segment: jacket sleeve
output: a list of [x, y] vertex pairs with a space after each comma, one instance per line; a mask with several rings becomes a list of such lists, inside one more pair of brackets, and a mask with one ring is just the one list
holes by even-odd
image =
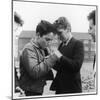
[[45, 59], [39, 63], [38, 64], [38, 59], [36, 53], [36, 51], [34, 50], [28, 49], [30, 48], [25, 48], [23, 52], [22, 57], [24, 64], [25, 68], [29, 74], [33, 79], [37, 79], [42, 77], [48, 73], [48, 72], [53, 66], [57, 59], [55, 55], [52, 55]]
[[[73, 73], [76, 72], [78, 72], [80, 69], [82, 65], [84, 58], [84, 47], [82, 42], [78, 41], [77, 41], [74, 48], [73, 55], [72, 59], [68, 58], [69, 57], [63, 56], [61, 57], [60, 61], [62, 65], [63, 67], [64, 65], [64, 69], [69, 71]], [[66, 65], [66, 66], [65, 67], [65, 65]]]

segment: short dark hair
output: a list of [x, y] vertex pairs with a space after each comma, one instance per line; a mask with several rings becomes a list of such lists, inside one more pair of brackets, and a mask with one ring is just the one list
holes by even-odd
[[14, 12], [14, 21], [21, 26], [22, 26], [24, 22], [18, 14], [19, 13]]
[[71, 31], [71, 25], [66, 17], [60, 17], [52, 24], [54, 25], [56, 29], [69, 29], [67, 30]]
[[88, 18], [88, 20], [91, 20], [92, 18], [94, 26], [95, 24], [95, 10], [93, 10], [93, 11], [89, 13]]
[[49, 22], [44, 20], [40, 20], [42, 21], [37, 25], [36, 30], [36, 35], [38, 32], [41, 37], [44, 35], [47, 35], [48, 33], [53, 32], [54, 29], [53, 24], [52, 24]]

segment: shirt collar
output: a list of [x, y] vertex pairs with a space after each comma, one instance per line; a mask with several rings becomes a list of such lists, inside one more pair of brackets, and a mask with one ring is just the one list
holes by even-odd
[[72, 38], [73, 37], [71, 33], [68, 34], [70, 34], [69, 38], [64, 45], [68, 45], [69, 42]]

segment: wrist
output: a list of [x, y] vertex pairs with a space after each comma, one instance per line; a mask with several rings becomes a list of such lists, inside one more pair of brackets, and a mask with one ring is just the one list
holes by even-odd
[[56, 54], [57, 58], [61, 58], [62, 56], [62, 54], [60, 52], [58, 53], [55, 52], [55, 56]]

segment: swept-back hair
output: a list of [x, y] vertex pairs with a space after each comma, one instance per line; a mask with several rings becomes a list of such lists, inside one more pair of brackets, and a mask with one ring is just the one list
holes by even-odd
[[37, 25], [36, 29], [36, 33], [38, 36], [38, 32], [41, 37], [44, 35], [47, 35], [48, 33], [53, 32], [54, 29], [53, 24], [52, 24], [49, 22], [45, 20], [41, 20], [41, 22]]
[[71, 31], [71, 25], [68, 20], [68, 19], [64, 17], [60, 17], [52, 24], [54, 25], [56, 29], [69, 29], [67, 30]]
[[95, 10], [93, 10], [93, 11], [89, 13], [88, 18], [88, 20], [91, 20], [92, 18], [94, 26], [95, 24]]
[[14, 13], [14, 21], [21, 26], [22, 26], [24, 22], [19, 15], [15, 12]]

